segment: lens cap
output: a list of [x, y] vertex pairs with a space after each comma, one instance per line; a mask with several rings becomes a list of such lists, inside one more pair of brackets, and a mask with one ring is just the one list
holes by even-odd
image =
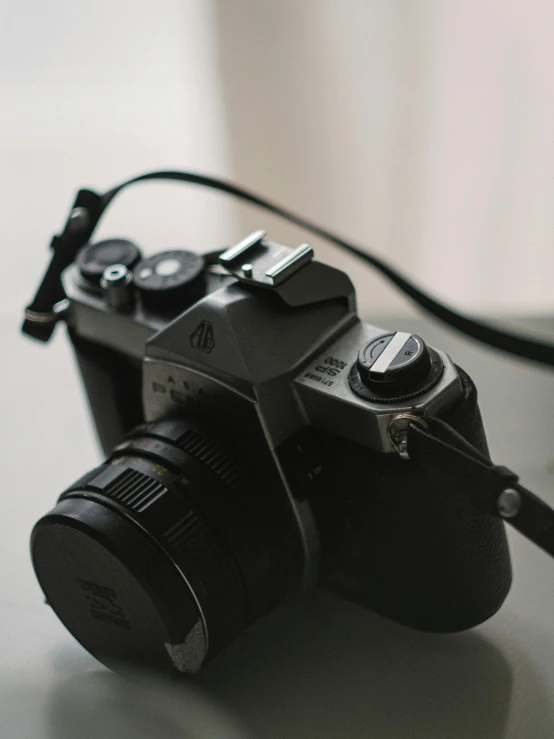
[[192, 673], [199, 669], [207, 650], [207, 638], [201, 614], [186, 581], [172, 561], [147, 533], [131, 520], [99, 502], [82, 498], [69, 498], [62, 501], [34, 527], [31, 545], [34, 568], [48, 602], [69, 631], [91, 654], [110, 668], [119, 671], [139, 666], [165, 671], [169, 669]]
[[122, 264], [131, 270], [141, 258], [141, 254], [137, 246], [130, 241], [123, 239], [109, 239], [93, 244], [88, 244], [81, 248], [76, 257], [76, 262], [81, 274], [86, 280], [98, 284], [106, 267], [116, 264]]

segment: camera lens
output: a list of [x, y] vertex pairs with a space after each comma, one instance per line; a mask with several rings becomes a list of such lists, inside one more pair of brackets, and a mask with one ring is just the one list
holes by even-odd
[[105, 463], [85, 475], [61, 495], [55, 508], [36, 523], [31, 540], [33, 566], [48, 603], [75, 638], [92, 654], [113, 670], [135, 665], [193, 673], [247, 626], [282, 599], [298, 579], [302, 564], [301, 543], [288, 512], [278, 503], [284, 496], [272, 493], [272, 482], [260, 475], [246, 475], [239, 461], [192, 422], [181, 419], [143, 424], [112, 452]]

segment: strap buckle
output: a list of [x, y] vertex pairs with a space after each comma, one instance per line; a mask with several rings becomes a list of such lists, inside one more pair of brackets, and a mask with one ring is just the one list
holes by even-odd
[[425, 431], [429, 431], [429, 426], [425, 420], [420, 416], [409, 413], [403, 413], [395, 416], [390, 422], [387, 428], [387, 435], [392, 446], [402, 459], [409, 460], [408, 445], [408, 428], [411, 423], [418, 425]]
[[65, 298], [55, 304], [51, 312], [45, 312], [35, 311], [28, 307], [24, 310], [24, 319], [36, 324], [45, 325], [52, 325], [65, 318], [69, 309], [70, 303], [69, 299]]

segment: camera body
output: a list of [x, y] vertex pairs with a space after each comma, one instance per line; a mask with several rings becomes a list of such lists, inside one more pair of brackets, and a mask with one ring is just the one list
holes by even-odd
[[458, 484], [436, 477], [416, 466], [403, 454], [407, 423], [431, 415], [445, 420], [483, 454], [488, 454], [474, 383], [444, 352], [426, 347], [421, 337], [382, 329], [359, 320], [352, 283], [343, 272], [315, 260], [308, 245], [293, 250], [270, 241], [258, 231], [224, 253], [203, 258], [180, 250], [145, 259], [112, 241], [85, 247], [63, 276], [69, 331], [107, 461], [72, 485], [34, 529], [32, 547], [35, 570], [49, 602], [79, 642], [112, 668], [128, 661], [191, 673], [293, 590], [317, 582], [370, 609], [414, 628], [444, 633], [469, 628], [487, 619], [500, 607], [511, 586], [510, 562], [503, 522], [477, 512]]

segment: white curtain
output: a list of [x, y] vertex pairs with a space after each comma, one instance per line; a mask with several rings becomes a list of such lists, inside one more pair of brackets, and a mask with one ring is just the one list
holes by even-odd
[[[435, 294], [466, 310], [497, 313], [552, 312], [554, 156], [554, 4], [549, 0], [279, 0], [99, 0], [95, 2], [6, 0], [0, 6], [0, 177], [2, 258], [11, 278], [0, 293], [0, 304], [10, 310], [28, 298], [44, 259], [47, 239], [59, 225], [78, 185], [105, 187], [133, 173], [156, 167], [193, 167], [228, 175], [365, 244], [387, 258]], [[206, 249], [229, 243], [256, 227], [265, 226], [275, 238], [295, 244], [306, 236], [264, 215], [191, 188], [154, 186], [125, 196], [108, 217], [100, 235], [130, 234], [148, 251], [179, 246]], [[407, 309], [407, 302], [367, 269], [311, 238], [318, 255], [350, 270], [358, 288], [361, 308], [367, 317]]]
[[[31, 296], [46, 260], [49, 237], [60, 227], [77, 189], [83, 185], [104, 190], [130, 175], [156, 168], [195, 168], [227, 173], [227, 150], [219, 90], [213, 10], [210, 2], [170, 0], [0, 0], [0, 246], [4, 271], [11, 279], [2, 281], [0, 308], [16, 315]], [[166, 248], [190, 247], [205, 251], [228, 240], [232, 213], [227, 200], [192, 189], [154, 185], [125, 194], [112, 209], [98, 232], [101, 237], [123, 235], [135, 238], [147, 253]]]
[[[368, 245], [438, 295], [463, 309], [493, 313], [542, 312], [554, 309], [554, 208], [554, 4], [549, 0], [397, 0], [281, 0], [277, 2], [236, 0], [216, 3], [222, 82], [233, 170], [240, 179]], [[404, 305], [385, 284], [352, 261], [316, 243], [318, 253], [340, 265], [347, 264], [358, 287], [361, 307], [366, 315], [402, 309]], [[263, 223], [265, 218], [247, 216], [245, 227]]]

